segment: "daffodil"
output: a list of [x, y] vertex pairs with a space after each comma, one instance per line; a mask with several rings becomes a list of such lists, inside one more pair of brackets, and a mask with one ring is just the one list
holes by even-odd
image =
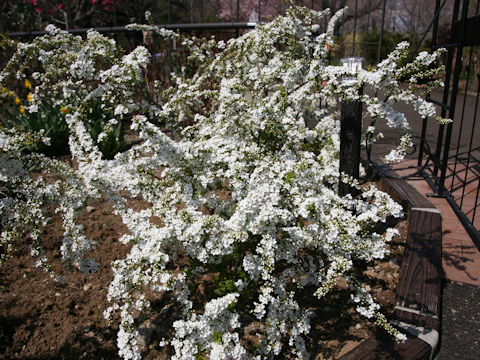
[[30, 89], [32, 88], [32, 84], [31, 83], [27, 78], [24, 82], [24, 84], [25, 88]]
[[67, 108], [64, 106], [63, 105], [60, 109], [60, 110], [63, 114], [67, 114], [68, 112], [68, 108]]
[[25, 112], [25, 108], [22, 106], [19, 107], [19, 112], [22, 114], [26, 113]]
[[27, 95], [27, 99], [30, 103], [31, 102], [33, 98], [33, 94], [31, 92]]
[[17, 96], [16, 95], [14, 102], [15, 100], [15, 104], [18, 105], [19, 105], [21, 101], [19, 97]]
[[2, 95], [3, 94], [7, 93], [7, 89], [6, 88], [2, 88], [1, 91]]

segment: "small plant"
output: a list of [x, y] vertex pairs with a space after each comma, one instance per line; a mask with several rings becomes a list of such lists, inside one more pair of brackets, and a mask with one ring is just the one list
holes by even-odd
[[[111, 159], [120, 151], [125, 149], [122, 120], [142, 108], [142, 102], [135, 97], [142, 92], [144, 77], [144, 70], [149, 61], [149, 55], [144, 47], [140, 47], [122, 58], [115, 42], [93, 31], [89, 31], [85, 40], [78, 36], [74, 36], [52, 26], [47, 26], [48, 35], [37, 38], [30, 44], [19, 43], [15, 45], [17, 50], [0, 74], [0, 82], [4, 87], [21, 82], [28, 91], [25, 102], [14, 96], [16, 108], [10, 104], [3, 106], [3, 121], [5, 126], [15, 126], [21, 129], [35, 131], [43, 128], [45, 136], [50, 137], [50, 145], [41, 146], [46, 154], [55, 154], [68, 152], [68, 135], [77, 132], [72, 126], [76, 119], [83, 122], [90, 140], [104, 158]], [[7, 89], [3, 97], [7, 98], [10, 93]], [[17, 86], [24, 91], [23, 86]]]
[[123, 136], [123, 131], [122, 122], [117, 120], [113, 112], [109, 111], [108, 109], [103, 110], [100, 101], [95, 99], [89, 102], [86, 108], [87, 111], [82, 115], [82, 120], [93, 141], [97, 146], [105, 159], [112, 159], [119, 152], [125, 150], [126, 146]]
[[[39, 144], [37, 151], [50, 156], [66, 154], [69, 152], [68, 144], [69, 132], [68, 126], [65, 120], [65, 114], [59, 107], [45, 101], [36, 107], [36, 112], [29, 111], [25, 101], [21, 101], [18, 96], [13, 95], [13, 92], [5, 89], [3, 92], [2, 101], [0, 104], [0, 121], [3, 127], [14, 127], [27, 132], [36, 132], [43, 131], [43, 134], [49, 139], [47, 143]], [[27, 101], [31, 101], [32, 93], [27, 94]], [[8, 100], [14, 98], [13, 102]]]
[[[38, 132], [42, 131], [45, 137], [49, 139], [47, 143], [39, 144], [37, 151], [49, 156], [63, 155], [69, 153], [69, 128], [65, 117], [70, 111], [68, 107], [55, 105], [47, 99], [34, 106], [27, 106], [33, 99], [33, 94], [29, 92], [24, 102], [12, 92], [4, 88], [2, 94], [0, 105], [0, 121], [3, 127], [14, 127], [24, 131]], [[99, 148], [104, 158], [111, 159], [119, 152], [125, 150], [126, 144], [123, 139], [123, 132], [122, 123], [115, 119], [113, 112], [102, 110], [100, 100], [93, 99], [85, 106], [86, 110], [82, 117], [84, 123], [93, 141]], [[25, 83], [28, 90], [32, 89], [31, 82], [26, 79]]]

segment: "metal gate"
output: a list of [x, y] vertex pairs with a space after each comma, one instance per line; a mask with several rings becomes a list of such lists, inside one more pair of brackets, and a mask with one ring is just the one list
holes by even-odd
[[480, 30], [479, 1], [455, 0], [452, 13], [448, 39], [442, 39], [440, 21], [446, 0], [437, 0], [432, 33], [432, 45], [434, 49], [447, 48], [445, 63], [446, 71], [444, 91], [430, 96], [428, 100], [440, 107], [442, 117], [454, 120], [446, 125], [437, 125], [433, 119], [424, 118], [419, 153], [418, 164], [424, 177], [428, 181], [436, 196], [445, 197], [452, 207], [478, 248], [480, 249], [480, 217], [479, 200], [480, 178], [480, 126], [477, 122], [479, 115], [480, 71]]

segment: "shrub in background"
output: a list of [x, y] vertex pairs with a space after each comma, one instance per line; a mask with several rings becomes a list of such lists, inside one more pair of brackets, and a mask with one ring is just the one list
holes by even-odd
[[43, 127], [46, 136], [50, 137], [51, 146], [47, 146], [46, 153], [51, 154], [65, 153], [68, 148], [62, 148], [66, 143], [68, 137], [64, 131], [68, 127], [64, 119], [72, 116], [81, 118], [94, 141], [98, 144], [103, 155], [107, 158], [111, 158], [119, 151], [124, 149], [122, 122], [141, 107], [138, 95], [144, 81], [143, 70], [149, 61], [149, 55], [145, 48], [140, 47], [125, 57], [121, 57], [114, 41], [90, 30], [86, 39], [69, 34], [49, 25], [47, 35], [37, 38], [31, 43], [16, 43], [16, 52], [0, 74], [0, 82], [5, 89], [12, 83], [20, 83], [17, 88], [22, 89], [24, 84], [29, 86], [28, 101], [22, 101], [21, 112], [3, 104], [2, 119], [3, 123], [17, 126], [25, 130], [36, 130]]

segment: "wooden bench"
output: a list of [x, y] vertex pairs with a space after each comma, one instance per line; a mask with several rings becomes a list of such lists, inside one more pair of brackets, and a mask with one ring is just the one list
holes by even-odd
[[432, 204], [405, 181], [395, 177], [391, 169], [379, 166], [380, 175], [387, 176], [381, 179], [380, 184], [382, 189], [390, 194], [394, 200], [403, 204], [408, 211], [409, 226], [403, 261], [400, 270], [400, 276], [397, 288], [397, 298], [392, 323], [397, 326], [408, 335], [408, 340], [403, 343], [396, 343], [392, 337], [381, 330], [373, 337], [366, 340], [339, 359], [341, 360], [400, 359], [430, 359], [436, 354], [439, 337], [441, 310], [440, 306], [441, 286], [441, 240], [442, 235], [441, 224], [442, 220], [440, 212]]

